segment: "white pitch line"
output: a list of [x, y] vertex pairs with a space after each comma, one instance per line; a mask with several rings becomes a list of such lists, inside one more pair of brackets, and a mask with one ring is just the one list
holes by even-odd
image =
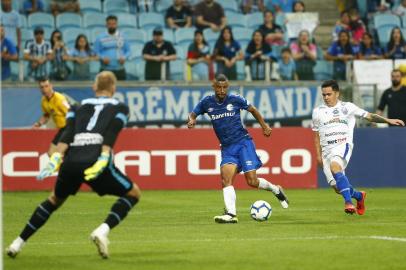
[[[288, 240], [297, 241], [303, 241], [326, 240], [353, 240], [358, 239], [377, 240], [401, 242], [406, 242], [406, 238], [399, 237], [381, 236], [343, 236], [334, 235], [330, 236], [317, 236], [295, 237], [283, 237], [261, 238], [232, 238], [214, 239], [210, 238], [202, 239], [170, 239], [144, 240], [136, 239], [133, 241], [123, 240], [111, 241], [112, 243], [117, 244], [125, 244], [137, 242], [138, 243], [175, 243], [182, 242], [180, 243], [191, 242], [224, 242], [247, 241], [284, 241]], [[35, 246], [52, 245], [81, 245], [89, 241], [59, 241], [57, 242], [46, 242], [39, 243], [37, 242], [31, 243], [29, 244]]]

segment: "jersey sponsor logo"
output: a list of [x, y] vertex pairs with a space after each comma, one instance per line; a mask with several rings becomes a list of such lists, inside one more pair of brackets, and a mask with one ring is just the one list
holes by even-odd
[[328, 121], [323, 123], [324, 127], [326, 125], [338, 123], [345, 124], [347, 125], [348, 123], [348, 121], [343, 119], [338, 118], [334, 118]]
[[223, 113], [215, 115], [210, 115], [211, 119], [214, 120], [220, 119], [226, 117], [231, 117], [235, 115], [235, 112], [226, 112], [224, 113]]
[[348, 113], [348, 109], [346, 107], [342, 107], [341, 110], [344, 115], [347, 115]]
[[228, 104], [226, 107], [227, 110], [229, 111], [233, 111], [234, 109], [233, 105], [232, 104]]
[[345, 135], [348, 133], [344, 131], [342, 132], [335, 132], [327, 133], [323, 136], [328, 137], [338, 135]]
[[214, 111], [214, 108], [208, 108], [207, 112], [209, 112], [209, 113]]
[[95, 133], [79, 133], [74, 136], [74, 141], [69, 145], [72, 146], [78, 146], [93, 145], [102, 144], [103, 142], [103, 137], [101, 134]]
[[326, 142], [329, 144], [336, 144], [341, 143], [346, 141], [346, 138], [338, 138], [340, 139], [330, 140]]
[[339, 110], [337, 108], [333, 110], [333, 114], [337, 115], [338, 113], [339, 115]]

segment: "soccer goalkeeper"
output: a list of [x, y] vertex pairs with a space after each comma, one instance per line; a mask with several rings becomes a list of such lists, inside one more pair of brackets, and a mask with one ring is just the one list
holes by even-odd
[[137, 185], [115, 167], [112, 156], [112, 148], [120, 131], [127, 124], [128, 107], [112, 97], [116, 89], [116, 79], [114, 74], [108, 71], [103, 71], [96, 76], [94, 87], [96, 97], [84, 100], [78, 108], [72, 108], [67, 114], [67, 125], [57, 146], [57, 151], [52, 155], [48, 164], [40, 173], [37, 178], [41, 180], [59, 170], [58, 177], [52, 194], [37, 207], [21, 233], [6, 250], [7, 255], [14, 258], [21, 250], [27, 240], [44, 225], [52, 213], [59, 208], [70, 195], [76, 194], [82, 183], [86, 183], [100, 196], [108, 194], [120, 197], [113, 205], [110, 212], [104, 222], [91, 233], [91, 238], [97, 247], [102, 258], [108, 258], [108, 234], [110, 230], [119, 224], [133, 207], [140, 200], [140, 191]]

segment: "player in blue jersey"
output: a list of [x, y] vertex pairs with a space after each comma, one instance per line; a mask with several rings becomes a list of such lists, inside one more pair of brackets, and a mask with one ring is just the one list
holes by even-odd
[[228, 94], [228, 80], [225, 75], [219, 74], [215, 79], [213, 83], [213, 87], [215, 94], [204, 97], [197, 105], [189, 115], [188, 124], [188, 128], [192, 128], [195, 126], [197, 117], [202, 114], [207, 113], [211, 119], [214, 130], [221, 144], [221, 153], [222, 157], [221, 166], [221, 174], [225, 207], [225, 214], [213, 217], [216, 223], [238, 223], [236, 212], [236, 194], [233, 185], [236, 174], [243, 171], [248, 185], [273, 192], [280, 202], [283, 208], [288, 208], [288, 199], [281, 187], [273, 184], [262, 178], [258, 178], [255, 171], [263, 165], [256, 153], [255, 146], [252, 139], [247, 130], [243, 127], [240, 115], [240, 110], [246, 110], [250, 112], [262, 127], [264, 136], [269, 137], [272, 131], [268, 124], [266, 124], [262, 116], [255, 107], [242, 97], [238, 95]]

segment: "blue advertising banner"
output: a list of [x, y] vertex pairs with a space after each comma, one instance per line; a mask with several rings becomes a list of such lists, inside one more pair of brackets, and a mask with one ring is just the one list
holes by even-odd
[[[203, 96], [214, 94], [211, 86], [176, 86], [164, 87], [118, 87], [115, 97], [129, 106], [129, 125], [144, 124], [161, 124], [166, 123], [171, 124], [182, 123], [186, 121], [188, 114]], [[306, 119], [310, 119], [312, 111], [317, 99], [317, 87], [279, 87], [230, 87], [230, 93], [240, 94], [250, 101], [263, 115], [266, 120]], [[2, 103], [3, 127], [7, 128], [26, 127], [31, 126], [41, 115], [40, 101], [41, 97], [38, 89], [28, 89], [8, 88], [2, 90]], [[56, 89], [78, 102], [93, 95], [91, 88], [68, 88], [62, 87]], [[242, 113], [243, 118], [248, 121], [254, 120], [250, 114]], [[205, 117], [200, 120], [209, 121]]]

